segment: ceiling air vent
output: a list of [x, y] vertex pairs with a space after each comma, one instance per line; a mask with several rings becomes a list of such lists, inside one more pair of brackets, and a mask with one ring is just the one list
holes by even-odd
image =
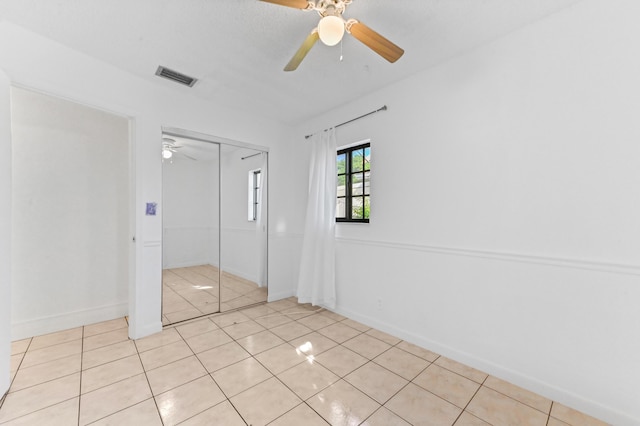
[[157, 69], [155, 74], [181, 84], [191, 87], [197, 82], [197, 79], [180, 73], [167, 68], [160, 65]]

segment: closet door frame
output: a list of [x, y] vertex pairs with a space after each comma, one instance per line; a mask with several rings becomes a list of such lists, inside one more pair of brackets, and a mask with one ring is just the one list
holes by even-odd
[[[181, 138], [185, 138], [207, 143], [213, 143], [218, 145], [219, 151], [218, 183], [219, 187], [218, 196], [218, 228], [220, 231], [218, 241], [218, 262], [219, 266], [218, 271], [219, 292], [218, 303], [218, 312], [221, 312], [221, 307], [222, 299], [221, 295], [222, 291], [222, 267], [221, 263], [222, 255], [222, 237], [221, 233], [222, 217], [222, 213], [221, 200], [222, 194], [220, 189], [222, 180], [221, 154], [223, 145], [245, 148], [265, 153], [269, 156], [269, 147], [262, 146], [234, 140], [180, 128], [162, 126], [161, 132], [163, 136], [173, 136]], [[266, 259], [268, 259], [269, 248], [268, 239], [269, 226], [267, 218], [266, 231]], [[160, 305], [160, 317], [162, 320], [163, 310], [162, 303]], [[162, 301], [163, 283], [160, 287], [161, 295], [161, 301]], [[267, 198], [266, 202], [268, 207], [268, 196], [269, 192], [267, 189]], [[268, 275], [268, 260], [264, 260], [267, 262], [267, 277]], [[164, 248], [164, 242], [160, 245]], [[161, 268], [163, 267], [161, 261]]]

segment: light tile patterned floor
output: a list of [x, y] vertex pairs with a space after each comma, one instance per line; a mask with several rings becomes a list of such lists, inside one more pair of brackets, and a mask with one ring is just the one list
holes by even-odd
[[189, 267], [168, 269], [163, 270], [163, 324], [167, 325], [199, 317], [217, 312], [224, 312], [267, 301], [267, 289], [258, 287], [256, 283], [226, 272], [222, 270], [222, 288], [219, 287], [219, 269], [209, 264]]
[[0, 409], [0, 425], [225, 425], [313, 426], [318, 425], [505, 425], [580, 426], [605, 424], [581, 413], [471, 368], [331, 312], [296, 303], [293, 298], [196, 320], [166, 329], [161, 333], [135, 341], [127, 340], [126, 319], [118, 319], [12, 343], [12, 386]]

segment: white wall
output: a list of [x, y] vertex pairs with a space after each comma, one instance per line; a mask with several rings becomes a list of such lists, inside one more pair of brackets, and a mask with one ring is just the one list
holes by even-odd
[[338, 224], [337, 267], [338, 311], [613, 423], [640, 424], [640, 364], [637, 357], [640, 350], [640, 227], [640, 127], [637, 122], [640, 104], [640, 28], [637, 24], [640, 4], [633, 0], [611, 2], [586, 0], [504, 38], [337, 109], [298, 127], [298, 138], [310, 133], [388, 104], [389, 110], [338, 129], [341, 144], [372, 138], [371, 224]]
[[123, 316], [127, 313], [129, 226], [129, 124], [127, 119], [75, 103], [14, 87], [11, 92], [12, 118], [12, 179], [13, 183], [12, 270], [12, 336], [14, 340]]
[[221, 258], [223, 270], [257, 283], [259, 243], [256, 231], [256, 222], [248, 220], [247, 212], [248, 208], [248, 171], [260, 168], [261, 164], [261, 154], [244, 160], [240, 158], [258, 153], [257, 151], [246, 149], [223, 149], [223, 154], [221, 159], [222, 181], [221, 191], [222, 195], [221, 201], [222, 215], [222, 249]]
[[[133, 283], [129, 290], [130, 337], [138, 338], [160, 330], [162, 247], [161, 204], [158, 216], [145, 216], [145, 202], [159, 202], [161, 198], [161, 126], [181, 128], [272, 148], [275, 155], [286, 155], [287, 144], [291, 141], [291, 129], [287, 126], [256, 116], [192, 97], [187, 88], [171, 90], [149, 83], [90, 57], [67, 48], [3, 20], [0, 24], [0, 69], [5, 71], [13, 83], [37, 89], [44, 92], [131, 117], [133, 122], [132, 139], [134, 147], [135, 177], [135, 269]], [[286, 260], [289, 253], [287, 244], [274, 244], [270, 256], [270, 272], [277, 278], [270, 280], [270, 297], [289, 293], [294, 285]], [[274, 200], [286, 200], [290, 179], [285, 167], [271, 174], [271, 187], [283, 193], [275, 195]], [[294, 216], [285, 202], [274, 201], [270, 204], [272, 215], [286, 229]]]
[[9, 372], [10, 368], [10, 355], [11, 351], [10, 336], [11, 290], [11, 209], [12, 202], [11, 191], [11, 131], [10, 108], [10, 89], [8, 77], [0, 69], [0, 399], [9, 388], [10, 382]]
[[219, 165], [217, 160], [197, 161], [181, 158], [177, 153], [171, 161], [167, 160], [163, 163], [163, 204], [164, 208], [163, 223], [163, 269], [208, 264], [219, 266]]

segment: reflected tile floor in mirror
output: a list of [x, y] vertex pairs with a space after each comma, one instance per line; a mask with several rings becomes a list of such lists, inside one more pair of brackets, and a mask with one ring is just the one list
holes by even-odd
[[[163, 325], [171, 324], [218, 312], [219, 282], [218, 268], [211, 265], [200, 265], [190, 267], [167, 269], [163, 270]], [[223, 271], [222, 276], [222, 282], [220, 312], [224, 312], [262, 302], [267, 302], [267, 287], [258, 287], [256, 283]]]
[[236, 311], [212, 316], [165, 328], [161, 333], [134, 341], [127, 339], [127, 323], [124, 318], [13, 342], [11, 361], [12, 386], [0, 409], [0, 424], [17, 425], [249, 425], [383, 425], [517, 425], [580, 426], [605, 424], [579, 412], [447, 358], [329, 311], [298, 304], [291, 298]]

